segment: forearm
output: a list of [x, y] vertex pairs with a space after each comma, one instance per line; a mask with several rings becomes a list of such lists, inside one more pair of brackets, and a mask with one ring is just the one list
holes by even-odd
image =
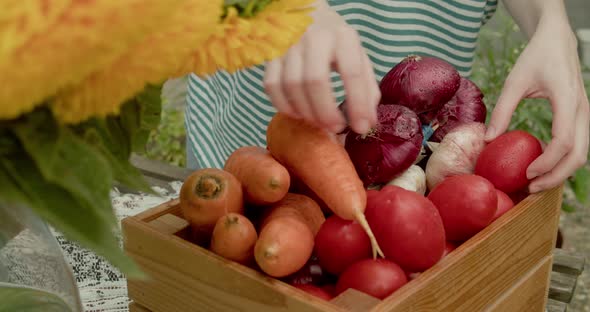
[[565, 7], [564, 0], [504, 0], [503, 2], [507, 10], [512, 17], [529, 40], [535, 32], [538, 26], [541, 21], [548, 21], [552, 23], [556, 23], [555, 27], [561, 27], [565, 26], [569, 28], [569, 23]]

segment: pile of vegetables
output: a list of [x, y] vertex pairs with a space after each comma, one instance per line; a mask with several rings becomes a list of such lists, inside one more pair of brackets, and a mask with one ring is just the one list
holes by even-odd
[[487, 143], [483, 140], [485, 111], [482, 93], [474, 83], [463, 77], [448, 63], [432, 57], [410, 56], [390, 70], [381, 83], [383, 98], [378, 107], [378, 124], [367, 134], [358, 134], [349, 129], [344, 134], [344, 140], [303, 121], [279, 113], [274, 116], [267, 129], [267, 147], [242, 146], [229, 156], [223, 169], [206, 168], [195, 171], [182, 185], [180, 200], [183, 216], [190, 222], [194, 242], [222, 257], [240, 263], [269, 276], [279, 279], [315, 296], [328, 300], [351, 288], [380, 299], [387, 297], [435, 265], [455, 249], [513, 208], [527, 193], [526, 169], [542, 152], [540, 141], [525, 131], [510, 131]]

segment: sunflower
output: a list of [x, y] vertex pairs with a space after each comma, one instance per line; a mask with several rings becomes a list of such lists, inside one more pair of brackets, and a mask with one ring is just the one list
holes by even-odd
[[67, 123], [76, 123], [92, 116], [105, 116], [111, 114], [117, 114], [121, 105], [129, 98], [141, 91], [147, 83], [157, 84], [174, 75], [189, 56], [213, 33], [222, 13], [223, 4], [222, 0], [188, 0], [176, 8], [174, 13], [167, 19], [166, 26], [155, 32], [133, 46], [108, 66], [101, 68], [79, 83], [59, 92], [50, 104], [55, 116], [61, 121]]
[[[31, 111], [37, 106], [48, 103], [57, 119], [63, 123], [74, 124], [95, 116], [101, 117], [118, 113], [120, 106], [150, 83], [157, 84], [169, 78], [185, 75], [191, 72], [204, 76], [219, 70], [231, 72], [278, 57], [299, 40], [312, 20], [308, 13], [314, 0], [178, 0], [127, 0], [123, 1], [103, 0], [55, 0], [50, 2], [38, 0], [11, 0], [11, 13], [0, 13], [0, 22], [14, 25], [19, 17], [25, 16], [30, 25], [23, 30], [27, 33], [3, 46], [0, 55], [0, 119], [12, 119]], [[0, 38], [16, 38], [19, 34], [13, 26], [6, 33], [0, 23]], [[42, 4], [48, 4], [51, 9], [44, 8]]]
[[[63, 88], [77, 83], [94, 71], [111, 63], [132, 45], [140, 41], [146, 35], [164, 26], [169, 15], [186, 0], [126, 0], [122, 1], [106, 0], [72, 0], [68, 3], [55, 1], [10, 0], [10, 13], [4, 13], [4, 3], [1, 11], [0, 36], [3, 40], [3, 50], [0, 59], [0, 119], [12, 119], [32, 110]], [[18, 22], [24, 20], [28, 21], [21, 37]], [[52, 12], [53, 17], [39, 18], [45, 12]]]
[[[271, 59], [281, 56], [286, 50], [297, 42], [306, 30], [312, 19], [308, 13], [312, 10], [311, 5], [314, 1], [310, 0], [256, 1], [250, 0], [247, 4], [253, 4], [257, 2], [266, 2], [255, 14], [248, 14], [248, 10], [251, 6], [246, 5], [246, 9], [240, 13], [237, 6], [229, 6], [223, 21], [217, 28], [215, 32], [192, 56], [185, 64], [179, 74], [184, 74], [190, 72], [203, 76], [211, 74], [221, 69], [231, 72], [247, 67], [260, 64]], [[242, 14], [246, 10], [246, 17]]]

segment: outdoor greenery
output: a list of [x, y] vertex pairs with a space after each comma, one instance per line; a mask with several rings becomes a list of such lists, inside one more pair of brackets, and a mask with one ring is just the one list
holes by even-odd
[[[526, 41], [520, 34], [517, 26], [511, 18], [504, 10], [500, 9], [492, 20], [493, 25], [484, 26], [479, 39], [473, 71], [471, 77], [480, 88], [485, 96], [484, 100], [488, 108], [488, 118], [501, 92], [505, 79], [525, 46]], [[153, 132], [148, 143], [146, 154], [147, 157], [181, 166], [185, 166], [185, 144], [184, 111], [165, 104], [162, 116], [162, 122], [157, 130]], [[550, 141], [552, 114], [550, 105], [546, 99], [525, 99], [518, 107], [512, 119], [510, 129], [522, 129], [530, 132], [545, 142]], [[581, 168], [571, 179], [567, 181], [563, 209], [568, 212], [587, 203], [587, 196], [590, 190], [590, 171], [586, 168]], [[590, 90], [590, 80], [586, 80], [586, 90]]]

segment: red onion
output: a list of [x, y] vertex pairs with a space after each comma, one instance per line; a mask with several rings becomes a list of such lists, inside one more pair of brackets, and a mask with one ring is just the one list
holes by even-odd
[[459, 88], [460, 82], [460, 76], [457, 70], [450, 64], [440, 59], [433, 57], [410, 55], [395, 66], [384, 76], [380, 83], [380, 87], [382, 95], [381, 99], [381, 103], [386, 104], [396, 104], [408, 107], [418, 114], [438, 110], [442, 105], [450, 100]]
[[366, 186], [373, 184], [384, 184], [390, 181], [397, 175], [409, 168], [417, 158], [420, 152], [423, 138], [420, 121], [416, 113], [404, 106], [398, 105], [379, 105], [377, 108], [378, 122], [368, 135], [361, 135], [349, 130], [345, 140], [345, 147], [356, 169], [359, 176]]
[[[466, 78], [461, 78], [460, 86], [455, 95], [434, 114], [431, 112], [420, 116], [423, 123], [429, 123], [432, 121], [433, 126], [438, 127], [429, 140], [435, 142], [440, 142], [446, 134], [459, 125], [470, 122], [477, 122], [484, 123], [485, 121], [487, 110], [483, 100], [483, 94], [476, 84]], [[431, 115], [435, 115], [433, 119]]]

